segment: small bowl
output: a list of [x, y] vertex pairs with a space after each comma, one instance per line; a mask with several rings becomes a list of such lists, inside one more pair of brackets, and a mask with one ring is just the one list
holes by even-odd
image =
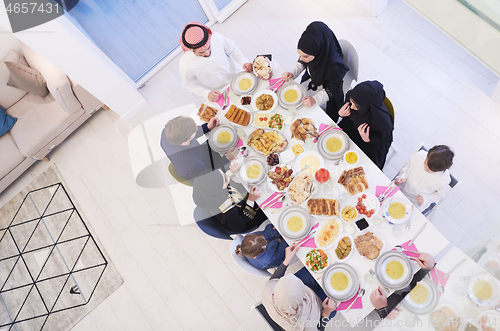
[[[356, 165], [359, 160], [359, 156], [357, 152], [353, 150], [350, 150], [346, 151], [343, 157], [345, 162], [350, 165]], [[348, 161], [348, 155], [350, 156], [351, 154], [349, 153], [354, 153], [355, 157], [355, 162], [352, 163]]]
[[305, 264], [308, 270], [309, 270], [315, 273], [321, 273], [325, 271], [328, 266], [333, 262], [331, 262], [331, 258], [328, 254], [325, 249], [321, 248], [313, 248], [307, 253], [305, 259], [307, 263], [307, 254], [308, 254], [314, 250], [315, 250], [323, 251], [327, 257], [327, 261], [326, 265], [323, 269], [317, 270], [313, 270], [310, 265]]
[[[353, 206], [346, 206], [341, 209], [340, 216], [343, 221], [347, 223], [353, 223], [354, 225], [354, 222], [358, 216], [358, 213], [355, 207]], [[348, 220], [344, 219], [343, 214], [342, 212], [347, 208], [348, 208], [350, 207], [354, 210], [355, 214], [355, 216], [351, 219], [353, 220]]]

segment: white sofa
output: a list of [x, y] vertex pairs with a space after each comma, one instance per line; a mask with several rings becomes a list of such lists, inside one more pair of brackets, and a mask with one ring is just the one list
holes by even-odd
[[[10, 131], [0, 137], [0, 193], [4, 190], [34, 163], [45, 158], [50, 151], [60, 143], [104, 105], [79, 85], [72, 81], [61, 71], [30, 48], [21, 43], [17, 50], [11, 48], [0, 64], [0, 105], [5, 109], [6, 113], [18, 119], [16, 123]], [[7, 85], [10, 76], [10, 72], [4, 61], [19, 63], [27, 63], [29, 67], [39, 71], [46, 81], [49, 94], [44, 98]]]

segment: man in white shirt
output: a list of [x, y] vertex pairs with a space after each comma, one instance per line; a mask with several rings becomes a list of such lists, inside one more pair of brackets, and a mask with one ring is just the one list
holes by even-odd
[[186, 25], [183, 31], [179, 42], [184, 52], [180, 60], [179, 64], [182, 86], [191, 92], [207, 99], [212, 102], [216, 102], [221, 94], [219, 90], [230, 82], [233, 77], [239, 72], [238, 64], [246, 71], [252, 71], [252, 64], [243, 55], [234, 42], [215, 32], [213, 32], [208, 26], [195, 22]]

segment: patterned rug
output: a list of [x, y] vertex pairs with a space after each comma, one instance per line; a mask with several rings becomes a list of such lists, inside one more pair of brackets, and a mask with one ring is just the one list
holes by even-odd
[[123, 280], [93, 232], [55, 165], [53, 165], [0, 209], [0, 330], [69, 330], [122, 284]]

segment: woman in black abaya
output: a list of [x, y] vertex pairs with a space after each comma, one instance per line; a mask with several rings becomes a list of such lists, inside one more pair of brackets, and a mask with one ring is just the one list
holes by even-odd
[[346, 102], [338, 113], [344, 119], [338, 124], [362, 151], [381, 169], [383, 168], [387, 154], [393, 139], [393, 118], [389, 113], [383, 102], [385, 98], [385, 92], [381, 83], [377, 81], [367, 81], [358, 84], [346, 94]]
[[342, 50], [338, 41], [331, 29], [323, 22], [316, 21], [311, 23], [303, 33], [298, 43], [298, 52], [300, 56], [299, 60], [291, 71], [283, 73], [282, 78], [286, 81], [296, 78], [306, 69], [306, 73], [302, 76], [301, 84], [310, 79], [308, 86], [308, 90], [316, 91], [315, 95], [302, 98], [305, 106], [310, 107], [316, 103], [321, 106], [326, 103], [326, 113], [336, 122], [338, 118], [338, 110], [342, 105], [344, 97], [343, 90], [343, 79], [349, 68], [344, 62]]

